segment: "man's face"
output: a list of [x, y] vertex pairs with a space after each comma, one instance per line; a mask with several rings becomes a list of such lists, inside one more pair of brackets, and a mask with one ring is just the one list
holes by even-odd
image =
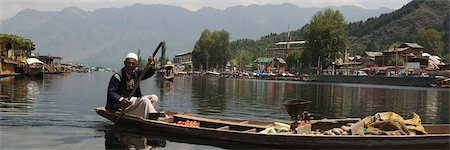
[[131, 58], [127, 58], [124, 62], [125, 68], [128, 73], [134, 72], [133, 71], [137, 66], [137, 61], [135, 59]]

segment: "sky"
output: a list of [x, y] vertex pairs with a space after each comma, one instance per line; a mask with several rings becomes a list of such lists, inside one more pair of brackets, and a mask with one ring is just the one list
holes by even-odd
[[64, 8], [74, 6], [82, 9], [86, 11], [92, 11], [98, 8], [104, 8], [115, 7], [119, 8], [132, 5], [136, 3], [147, 4], [160, 4], [178, 6], [194, 11], [204, 7], [211, 7], [219, 9], [224, 9], [228, 7], [239, 5], [247, 6], [253, 4], [261, 5], [270, 4], [277, 5], [275, 4], [291, 3], [303, 8], [306, 7], [323, 7], [332, 6], [353, 5], [369, 9], [376, 9], [381, 7], [385, 7], [394, 9], [398, 9], [410, 2], [412, 0], [0, 0], [0, 20], [12, 17], [22, 10], [28, 8], [43, 11], [59, 11]]

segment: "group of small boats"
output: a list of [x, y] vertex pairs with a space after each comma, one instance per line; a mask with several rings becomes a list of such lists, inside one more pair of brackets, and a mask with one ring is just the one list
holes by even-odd
[[439, 79], [438, 79], [436, 84], [432, 84], [430, 85], [431, 87], [442, 88], [450, 88], [450, 78], [441, 78]]
[[73, 67], [69, 65], [65, 64], [53, 65], [55, 64], [47, 64], [40, 60], [40, 59], [33, 57], [31, 57], [26, 59], [22, 64], [22, 62], [18, 63], [19, 62], [10, 61], [11, 63], [9, 64], [15, 64], [10, 67], [9, 66], [8, 71], [1, 70], [0, 72], [8, 72], [6, 73], [0, 73], [0, 78], [12, 76], [24, 76], [38, 78], [43, 78], [45, 73], [46, 74], [53, 74], [68, 73], [72, 71]]
[[[258, 145], [262, 145], [275, 148], [294, 148], [298, 149], [307, 148], [356, 148], [403, 149], [448, 149], [450, 145], [450, 124], [422, 124], [428, 134], [422, 135], [323, 135], [301, 134], [295, 134], [291, 132], [272, 133], [262, 132], [268, 128], [274, 127], [275, 122], [250, 120], [231, 118], [214, 117], [192, 114], [179, 113], [165, 110], [163, 115], [158, 114], [156, 117], [146, 118], [127, 114], [123, 115], [116, 124], [134, 128], [146, 131], [169, 134], [182, 135], [206, 139], [226, 141]], [[348, 118], [346, 119], [338, 119], [310, 120], [311, 130], [328, 130], [336, 127], [340, 127], [346, 124], [358, 122], [361, 119], [355, 118]], [[115, 122], [121, 114], [117, 112], [107, 112], [104, 107], [95, 108], [96, 113], [105, 118]], [[194, 123], [184, 124], [189, 121]], [[288, 122], [282, 122], [280, 123], [291, 124]]]

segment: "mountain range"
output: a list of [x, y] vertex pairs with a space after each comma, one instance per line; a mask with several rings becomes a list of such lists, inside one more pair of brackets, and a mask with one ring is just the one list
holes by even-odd
[[[232, 40], [244, 38], [251, 39], [256, 39], [264, 35], [298, 29], [304, 26], [316, 12], [325, 8], [302, 8], [289, 3], [277, 5], [264, 5], [234, 6], [221, 10], [209, 7], [203, 8], [196, 11], [191, 11], [180, 7], [165, 5], [152, 5], [136, 4], [120, 8], [102, 8], [91, 11], [85, 11], [76, 7], [69, 7], [59, 11], [40, 11], [32, 9], [24, 9], [15, 16], [4, 20], [0, 23], [0, 33], [14, 34], [33, 40], [36, 46], [35, 52], [45, 55], [59, 56], [63, 58], [63, 62], [80, 62], [91, 65], [103, 65], [120, 66], [123, 58], [128, 52], [135, 52], [141, 48], [143, 56], [148, 56], [160, 41], [166, 41], [167, 54], [170, 58], [179, 53], [191, 51], [200, 34], [204, 29], [215, 30], [223, 29], [229, 32]], [[331, 7], [341, 11], [349, 23], [388, 13], [394, 10], [387, 8], [382, 8], [370, 10], [354, 6]]]

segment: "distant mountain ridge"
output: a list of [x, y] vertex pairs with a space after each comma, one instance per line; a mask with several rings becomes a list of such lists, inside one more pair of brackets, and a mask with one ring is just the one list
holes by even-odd
[[[31, 9], [24, 9], [14, 17], [4, 20], [0, 24], [0, 32], [14, 34], [29, 38], [35, 42], [38, 52], [62, 57], [67, 61], [75, 61], [98, 65], [111, 65], [120, 66], [122, 58], [128, 52], [142, 49], [144, 56], [148, 55], [160, 41], [164, 40], [167, 44], [167, 53], [169, 57], [182, 52], [191, 51], [201, 32], [205, 29], [216, 30], [223, 29], [230, 32], [231, 40], [243, 38], [255, 39], [267, 34], [283, 32], [289, 30], [298, 29], [306, 24], [314, 13], [324, 8], [301, 8], [289, 3], [278, 5], [260, 5], [238, 6], [231, 7], [221, 10], [209, 7], [200, 9], [196, 11], [190, 11], [180, 7], [164, 5], [152, 5], [136, 4], [120, 8], [102, 8], [91, 11], [85, 11], [76, 7], [69, 7], [59, 11], [51, 12], [39, 11]], [[369, 10], [353, 6], [336, 7], [342, 12], [348, 21], [355, 21], [377, 16], [394, 10], [383, 8], [375, 10]]]

